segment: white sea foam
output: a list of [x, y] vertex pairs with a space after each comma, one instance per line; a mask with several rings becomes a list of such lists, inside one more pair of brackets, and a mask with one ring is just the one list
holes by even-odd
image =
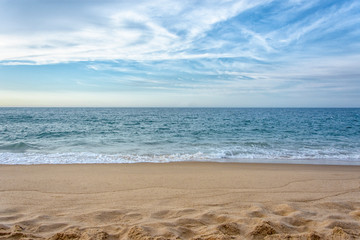
[[299, 155], [287, 157], [281, 156], [276, 157], [272, 155], [267, 155], [254, 154], [244, 155], [242, 154], [229, 156], [228, 154], [220, 153], [206, 154], [199, 152], [192, 154], [179, 154], [155, 155], [103, 154], [84, 152], [78, 153], [0, 153], [1, 164], [8, 164], [12, 165], [19, 164], [82, 164], [103, 163], [107, 164], [112, 163], [139, 163], [143, 162], [160, 163], [187, 161], [214, 162], [232, 162], [255, 163], [283, 163], [306, 164], [321, 164], [360, 165], [360, 155], [349, 156], [345, 158], [325, 156], [308, 157]]

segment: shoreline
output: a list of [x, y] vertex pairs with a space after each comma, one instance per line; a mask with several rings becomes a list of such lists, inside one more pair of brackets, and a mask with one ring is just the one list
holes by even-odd
[[24, 238], [43, 239], [151, 239], [346, 239], [360, 239], [360, 166], [257, 163], [189, 162], [172, 162], [167, 163], [103, 164], [55, 164], [33, 165], [0, 165], [0, 239], [20, 239]]
[[[224, 160], [220, 159], [215, 159], [211, 160], [207, 159], [208, 160], [177, 160], [161, 161], [142, 161], [134, 162], [136, 161], [120, 162], [88, 162], [58, 163], [13, 163], [15, 164], [0, 163], [0, 166], [38, 166], [57, 165], [61, 166], [66, 165], [107, 165], [138, 164], [194, 164], [198, 163], [211, 164], [242, 164], [247, 165], [245, 164], [253, 165], [251, 164], [276, 165], [291, 165], [308, 166], [349, 166], [360, 167], [360, 162], [353, 161], [335, 160], [315, 160], [313, 159], [309, 160], [305, 159], [297, 160], [292, 159], [288, 160], [278, 160], [274, 159], [270, 160], [266, 159], [228, 159]], [[340, 164], [345, 162], [350, 164]]]

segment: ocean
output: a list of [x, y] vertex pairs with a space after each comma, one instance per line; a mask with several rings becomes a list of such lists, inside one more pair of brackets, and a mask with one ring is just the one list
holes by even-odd
[[121, 163], [191, 161], [282, 163], [321, 164], [360, 165], [360, 109], [340, 108], [191, 108], [0, 108], [0, 164], [65, 164], [88, 163]]

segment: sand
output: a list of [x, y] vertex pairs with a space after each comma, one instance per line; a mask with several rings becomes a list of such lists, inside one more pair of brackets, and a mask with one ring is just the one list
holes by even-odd
[[279, 164], [195, 163], [173, 163], [161, 164], [139, 163], [140, 164], [78, 165], [32, 165], [26, 166], [0, 165], [0, 239], [50, 239], [54, 240], [97, 239], [235, 239], [360, 239], [360, 166], [285, 165]]

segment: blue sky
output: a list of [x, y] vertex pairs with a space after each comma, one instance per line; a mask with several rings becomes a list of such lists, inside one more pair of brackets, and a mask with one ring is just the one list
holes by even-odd
[[173, 1], [155, 0], [151, 1], [79, 0], [0, 0], [0, 106], [109, 106], [130, 107], [134, 106], [215, 107], [360, 107], [360, 1], [354, 0], [330, 1], [272, 0], [224, 1]]

